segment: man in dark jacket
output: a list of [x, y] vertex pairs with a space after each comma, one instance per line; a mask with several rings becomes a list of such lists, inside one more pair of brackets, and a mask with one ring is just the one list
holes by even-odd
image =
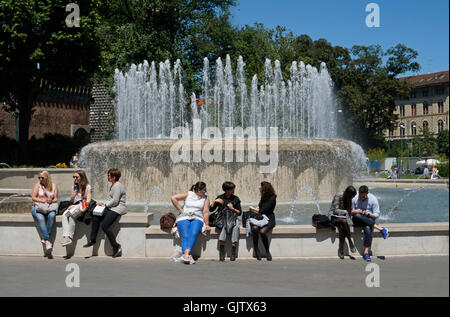
[[216, 224], [216, 228], [220, 230], [219, 241], [219, 257], [220, 261], [225, 261], [225, 242], [227, 235], [231, 233], [232, 247], [230, 260], [233, 261], [236, 259], [236, 250], [239, 237], [239, 221], [238, 216], [242, 215], [241, 203], [240, 199], [234, 195], [235, 188], [235, 184], [227, 181], [223, 183], [222, 188], [224, 190], [224, 194], [218, 196], [213, 202], [210, 207], [210, 212], [214, 211], [219, 206], [218, 212], [220, 221]]

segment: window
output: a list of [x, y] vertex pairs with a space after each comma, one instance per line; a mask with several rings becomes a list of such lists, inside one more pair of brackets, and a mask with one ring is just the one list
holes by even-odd
[[423, 90], [422, 94], [424, 98], [425, 97], [428, 97], [428, 90]]
[[403, 137], [405, 136], [405, 125], [406, 124], [402, 123], [400, 125], [400, 136]]
[[423, 113], [424, 115], [428, 115], [429, 114], [429, 110], [428, 103], [423, 103]]
[[411, 91], [410, 98], [413, 99], [411, 98], [416, 98], [416, 93], [414, 90], [412, 93]]
[[416, 136], [417, 134], [417, 126], [415, 122], [412, 122], [411, 125], [411, 134], [412, 136]]
[[439, 87], [441, 88], [436, 88], [435, 90], [435, 94], [437, 95], [441, 95], [445, 94], [445, 88], [443, 87]]
[[394, 133], [394, 132], [393, 128], [389, 128], [389, 137], [393, 137]]
[[426, 121], [424, 121], [423, 124], [423, 128], [424, 132], [426, 130], [428, 130], [429, 126], [428, 122]]
[[442, 102], [438, 102], [438, 113], [443, 113], [444, 111], [444, 102], [440, 101]]
[[400, 111], [400, 116], [405, 116], [405, 105], [400, 105], [399, 109]]
[[439, 120], [438, 123], [438, 133], [442, 131], [444, 129], [444, 125], [443, 120]]
[[417, 109], [416, 104], [412, 104], [411, 107], [411, 114], [412, 116], [416, 116], [417, 114]]

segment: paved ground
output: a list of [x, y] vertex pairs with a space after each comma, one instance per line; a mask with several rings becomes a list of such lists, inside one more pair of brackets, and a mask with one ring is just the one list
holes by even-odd
[[[155, 260], [142, 259], [82, 258], [66, 260], [62, 258], [53, 259], [30, 257], [0, 257], [0, 296], [120, 296], [205, 297], [260, 297], [341, 296], [449, 296], [449, 260], [448, 256], [392, 257], [384, 259], [374, 258], [373, 263], [378, 265], [380, 274], [379, 287], [368, 288], [365, 280], [377, 281], [367, 275], [376, 273], [360, 258], [341, 260], [337, 259], [275, 259], [271, 262], [248, 259], [222, 263], [215, 260], [201, 260], [190, 266], [161, 259]], [[66, 280], [73, 284], [74, 269], [66, 270], [67, 266], [73, 263], [77, 264], [80, 272], [79, 287], [67, 288]]]

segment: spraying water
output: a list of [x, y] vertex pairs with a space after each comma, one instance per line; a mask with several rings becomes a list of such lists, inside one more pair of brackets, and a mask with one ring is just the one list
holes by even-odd
[[238, 57], [236, 72], [232, 67], [230, 56], [226, 55], [225, 66], [219, 57], [212, 72], [208, 59], [204, 58], [201, 99], [197, 99], [195, 94], [191, 94], [190, 108], [185, 96], [185, 92], [182, 82], [181, 62], [177, 60], [173, 67], [169, 61], [159, 64], [159, 73], [156, 69], [156, 64], [145, 61], [137, 66], [133, 64], [126, 73], [115, 70], [115, 84], [117, 123], [116, 140], [127, 140], [170, 137], [173, 128], [187, 126], [192, 129], [192, 118], [201, 119], [203, 129], [207, 127], [216, 127], [223, 131], [225, 127], [242, 127], [244, 130], [249, 127], [278, 127], [278, 136], [288, 138], [337, 138], [336, 121], [337, 111], [332, 81], [325, 64], [321, 64], [320, 69], [302, 63], [293, 62], [290, 71], [290, 76], [287, 82], [283, 80], [281, 64], [277, 59], [273, 64], [270, 59], [265, 59], [265, 71], [263, 83], [259, 83], [256, 75], [252, 78], [250, 90], [247, 86], [245, 75], [245, 63], [242, 57]]

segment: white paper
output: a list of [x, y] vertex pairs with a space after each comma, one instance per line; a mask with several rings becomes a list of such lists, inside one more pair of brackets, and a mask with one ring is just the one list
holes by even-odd
[[105, 208], [104, 206], [96, 206], [93, 211], [93, 214], [96, 215], [100, 216], [102, 215]]

